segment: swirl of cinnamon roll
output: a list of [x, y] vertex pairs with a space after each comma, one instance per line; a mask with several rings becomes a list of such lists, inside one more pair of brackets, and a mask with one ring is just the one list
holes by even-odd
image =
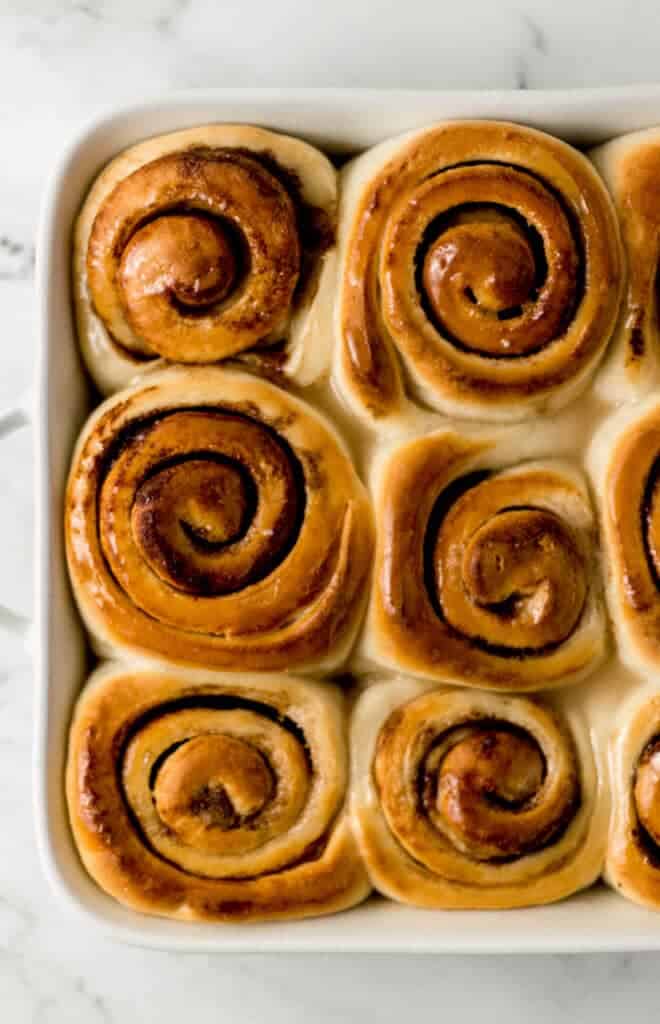
[[565, 404], [581, 390], [606, 348], [620, 302], [621, 254], [615, 214], [606, 190], [586, 158], [562, 142], [532, 129], [498, 122], [457, 122], [438, 125], [385, 143], [351, 163], [343, 173], [340, 217], [336, 376], [338, 387], [358, 414], [372, 420], [397, 415], [406, 408], [404, 376], [418, 399], [453, 416], [514, 420]]
[[594, 150], [589, 154], [611, 192], [618, 215], [627, 263], [627, 280], [619, 318], [608, 356], [597, 379], [597, 388], [606, 398], [617, 401], [629, 399], [657, 387], [660, 371], [660, 331], [658, 301], [658, 272], [660, 261], [658, 242], [660, 230], [660, 200], [657, 183], [660, 177], [660, 132], [657, 128], [633, 133], [614, 140]]
[[377, 543], [373, 593], [363, 643], [364, 653], [377, 664], [445, 682], [496, 689], [531, 690], [575, 682], [594, 668], [605, 652], [605, 629], [595, 565], [595, 529], [589, 496], [581, 475], [572, 465], [560, 460], [531, 461], [507, 467], [508, 452], [499, 452], [496, 441], [487, 437], [467, 439], [445, 430], [401, 444], [386, 453], [375, 473], [374, 501], [377, 512]]
[[[74, 284], [80, 344], [90, 372], [102, 393], [112, 393], [160, 359], [181, 363], [211, 363], [254, 349], [266, 367], [308, 381], [323, 368], [326, 354], [313, 336], [313, 308], [320, 276], [334, 243], [336, 175], [328, 160], [314, 148], [298, 140], [247, 126], [214, 125], [162, 136], [134, 146], [112, 161], [97, 179], [84, 204], [76, 226], [74, 253]], [[287, 338], [285, 349], [273, 346]]]
[[593, 440], [588, 455], [588, 463], [600, 500], [606, 570], [606, 590], [621, 659], [631, 667], [642, 671], [657, 670], [660, 664], [660, 402], [657, 397], [650, 398], [620, 410], [603, 423]]
[[343, 809], [347, 783], [345, 710], [337, 689], [282, 676], [226, 676], [198, 671], [147, 670], [109, 664], [97, 670], [86, 685], [76, 707], [70, 732], [66, 787], [70, 819], [77, 847], [89, 873], [107, 893], [131, 908], [146, 913], [189, 920], [252, 920], [315, 916], [346, 908], [366, 897], [369, 887]]
[[655, 910], [660, 910], [660, 694], [657, 686], [644, 684], [636, 686], [617, 714], [617, 729], [611, 733], [611, 780], [613, 811], [604, 876], [606, 881], [627, 898]]
[[81, 614], [102, 653], [123, 649], [160, 655], [172, 660], [233, 669], [259, 669], [300, 666], [325, 672], [340, 663], [348, 652], [360, 619], [371, 554], [372, 532], [369, 502], [342, 443], [329, 424], [306, 405], [267, 382], [242, 373], [220, 369], [171, 368], [110, 399], [93, 414], [82, 433], [72, 463], [66, 499], [66, 539], [70, 574]]
[[399, 679], [370, 688], [361, 697], [354, 714], [352, 815], [358, 841], [373, 884], [388, 897], [424, 907], [494, 909], [554, 902], [592, 883], [600, 872], [604, 856], [607, 810], [604, 790], [586, 729], [578, 714], [570, 710], [558, 711], [534, 701], [472, 691], [438, 689], [432, 684]]

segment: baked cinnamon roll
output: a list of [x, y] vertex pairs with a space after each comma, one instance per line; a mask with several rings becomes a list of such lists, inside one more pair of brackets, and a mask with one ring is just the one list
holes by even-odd
[[94, 183], [80, 213], [75, 230], [73, 275], [78, 331], [84, 360], [101, 393], [108, 394], [127, 385], [134, 377], [161, 359], [179, 363], [212, 363], [253, 349], [266, 365], [304, 382], [314, 378], [327, 363], [327, 348], [317, 336], [315, 313], [318, 282], [333, 250], [336, 213], [336, 173], [325, 156], [302, 141], [257, 128], [237, 125], [210, 125], [153, 138], [128, 149], [109, 164]]
[[240, 921], [317, 916], [346, 908], [366, 897], [369, 887], [343, 808], [348, 774], [344, 704], [336, 688], [282, 676], [227, 676], [199, 671], [156, 670], [109, 664], [95, 671], [79, 698], [71, 726], [65, 789], [74, 838], [87, 871], [106, 892], [128, 907], [145, 913], [188, 920]]
[[606, 190], [587, 158], [559, 140], [529, 128], [505, 123], [475, 121], [440, 124], [381, 144], [346, 166], [341, 179], [335, 374], [338, 388], [356, 413], [371, 421], [397, 415], [406, 408], [406, 388], [421, 401], [450, 415], [512, 421], [565, 404], [581, 391], [605, 350], [616, 319], [621, 291], [621, 251], [615, 215]]
[[613, 811], [605, 870], [605, 880], [626, 898], [660, 911], [660, 691], [657, 686], [644, 685], [637, 688], [619, 711], [613, 731], [611, 760]]
[[660, 665], [660, 478], [660, 400], [655, 396], [620, 410], [603, 423], [592, 441], [588, 455], [588, 463], [600, 501], [607, 595], [621, 659], [632, 668], [640, 671], [657, 670]]
[[363, 693], [355, 709], [352, 727], [352, 816], [360, 848], [374, 886], [390, 898], [423, 907], [500, 909], [536, 905], [559, 900], [595, 881], [603, 865], [608, 812], [606, 791], [585, 722], [570, 705], [562, 710], [528, 699], [446, 688], [402, 678], [374, 686]]
[[567, 461], [552, 459], [512, 463], [512, 445], [491, 435], [462, 436], [449, 430], [441, 430], [388, 449], [373, 473], [374, 506], [378, 517], [373, 591], [361, 650], [371, 662], [431, 679], [492, 689], [536, 690], [576, 681], [595, 668], [604, 654], [606, 633], [595, 558], [595, 524], [586, 484], [577, 468]]
[[170, 368], [113, 397], [95, 411], [84, 428], [73, 457], [66, 497], [66, 542], [70, 575], [81, 615], [102, 655], [129, 651], [161, 656], [176, 662], [242, 670], [304, 667], [313, 671], [328, 671], [344, 661], [359, 623], [372, 553], [372, 528], [369, 501], [340, 438], [329, 423], [307, 405], [268, 382], [243, 373], [217, 368]]
[[658, 280], [660, 221], [660, 131], [656, 128], [623, 136], [593, 150], [590, 155], [610, 190], [617, 210], [627, 261], [627, 281], [619, 319], [608, 357], [597, 379], [598, 389], [610, 400], [624, 400], [646, 392], [658, 384], [660, 373], [660, 332], [658, 322]]

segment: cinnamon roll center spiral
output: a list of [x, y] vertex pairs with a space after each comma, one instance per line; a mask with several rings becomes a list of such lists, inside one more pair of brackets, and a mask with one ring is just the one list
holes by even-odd
[[587, 595], [587, 578], [584, 558], [571, 528], [555, 513], [542, 508], [520, 506], [498, 507], [496, 477], [468, 489], [449, 509], [441, 520], [432, 544], [432, 555], [429, 575], [434, 603], [446, 622], [462, 634], [492, 647], [522, 651], [548, 648], [561, 643], [571, 634], [580, 619]]
[[[192, 459], [158, 472], [144, 482], [136, 492], [133, 508], [134, 533], [146, 532], [146, 521], [157, 503], [171, 509], [177, 502], [181, 502], [180, 521], [189, 535], [208, 547], [230, 543], [244, 533], [244, 525], [250, 509], [248, 477], [237, 467], [200, 459]], [[160, 522], [152, 524], [157, 528]]]
[[426, 693], [392, 714], [381, 731], [374, 764], [374, 774], [388, 826], [411, 856], [430, 869], [446, 875], [457, 852], [475, 862], [502, 862], [532, 854], [550, 844], [566, 830], [581, 800], [576, 751], [572, 738], [555, 716], [538, 705], [511, 704], [512, 720], [496, 718], [481, 710], [479, 697], [472, 710], [451, 708], [461, 702], [461, 696], [439, 691]]
[[404, 213], [390, 225], [386, 244], [398, 250], [382, 261], [386, 319], [396, 337], [408, 297], [401, 284], [405, 275], [404, 254], [417, 269], [416, 280], [421, 307], [441, 333], [460, 348], [480, 356], [510, 359], [535, 354], [561, 336], [583, 295], [583, 258], [580, 239], [565, 204], [544, 182], [522, 169], [504, 165], [483, 163], [447, 169], [419, 184]]
[[291, 450], [267, 426], [243, 416], [209, 410], [184, 410], [165, 414], [126, 437], [102, 484], [100, 499], [100, 527], [102, 549], [114, 573], [136, 604], [143, 606], [151, 591], [145, 569], [174, 590], [192, 596], [217, 596], [237, 592], [267, 575], [282, 561], [296, 540], [305, 503], [303, 474]]
[[435, 746], [424, 761], [422, 798], [425, 810], [434, 826], [450, 837], [455, 845], [477, 859], [489, 859], [522, 854], [548, 840], [548, 824], [545, 814], [533, 814], [533, 805], [545, 777], [545, 765], [542, 752], [531, 736], [498, 726], [459, 729]]
[[[484, 215], [484, 221], [472, 220], [456, 224], [445, 231], [430, 245], [424, 257], [422, 278], [425, 298], [436, 320], [443, 323], [450, 333], [460, 338], [465, 331], [465, 325], [479, 317], [489, 316], [498, 322], [521, 314], [524, 304], [535, 297], [535, 284], [538, 276], [534, 253], [529, 238], [516, 223], [501, 216], [494, 216], [492, 220]], [[515, 352], [502, 336], [494, 340], [492, 332], [476, 338], [475, 345], [484, 354], [523, 354], [526, 350], [526, 338], [515, 338]]]
[[204, 848], [211, 835], [210, 849], [214, 847], [212, 837], [215, 830], [225, 831], [245, 826], [249, 820], [260, 813], [273, 795], [274, 782], [270, 768], [259, 751], [250, 744], [230, 736], [210, 734], [196, 737], [180, 745], [165, 760], [158, 773], [154, 789], [154, 801], [160, 819], [186, 844]]
[[[127, 317], [138, 335], [131, 342], [146, 351], [157, 348], [158, 341], [154, 334], [151, 307], [154, 295], [163, 295], [179, 306], [181, 312], [193, 315], [196, 309], [203, 309], [226, 298], [234, 286], [238, 274], [240, 254], [237, 250], [237, 238], [217, 219], [193, 213], [162, 216], [148, 223], [136, 231], [124, 249], [119, 263], [118, 280]], [[148, 344], [140, 346], [140, 338]]]
[[[121, 756], [119, 769], [127, 802], [146, 842], [162, 857], [195, 874], [217, 877], [260, 873], [289, 859], [292, 841], [294, 854], [319, 833], [319, 819], [313, 794], [315, 777], [302, 734], [285, 718], [279, 720], [270, 708], [247, 700], [209, 697], [165, 707], [148, 722], [138, 723]], [[291, 840], [287, 833], [298, 825], [300, 836]]]

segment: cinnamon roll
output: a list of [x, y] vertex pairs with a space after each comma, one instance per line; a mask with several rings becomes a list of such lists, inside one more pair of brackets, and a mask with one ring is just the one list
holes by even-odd
[[229, 676], [199, 671], [150, 670], [110, 664], [96, 670], [81, 694], [71, 724], [65, 789], [73, 835], [85, 867], [100, 887], [124, 905], [145, 913], [188, 920], [242, 921], [316, 916], [347, 908], [363, 899], [370, 889], [343, 809], [348, 774], [344, 707], [340, 693], [333, 687], [270, 674]]
[[373, 590], [362, 649], [369, 661], [435, 680], [492, 689], [535, 690], [576, 681], [595, 667], [604, 654], [606, 632], [595, 559], [595, 526], [587, 488], [580, 472], [566, 460], [550, 459], [510, 464], [511, 444], [484, 434], [468, 437], [443, 429], [391, 448], [377, 465], [374, 474], [374, 502], [377, 513], [377, 536]]
[[574, 708], [559, 709], [528, 699], [446, 688], [400, 678], [368, 689], [359, 699], [352, 724], [352, 816], [358, 842], [373, 884], [388, 897], [423, 907], [501, 909], [554, 902], [592, 883], [600, 872], [604, 858], [608, 809], [606, 791], [585, 722]]
[[613, 805], [611, 828], [604, 875], [606, 880], [626, 898], [660, 911], [660, 692], [657, 687], [645, 685], [633, 692], [617, 715], [617, 726], [613, 736], [611, 764]]
[[154, 138], [128, 149], [109, 164], [91, 187], [76, 224], [74, 244], [74, 290], [80, 346], [90, 373], [102, 394], [113, 393], [160, 359], [181, 363], [210, 363], [254, 349], [265, 364], [306, 383], [324, 369], [329, 353], [317, 336], [316, 309], [318, 283], [333, 250], [336, 213], [336, 173], [326, 157], [303, 141], [249, 126], [210, 125]]
[[639, 671], [658, 670], [660, 662], [660, 398], [650, 397], [644, 401], [620, 410], [602, 424], [593, 440], [588, 453], [588, 463], [600, 501], [607, 595], [621, 659], [632, 668]]
[[369, 420], [395, 416], [406, 408], [406, 384], [416, 398], [451, 415], [510, 421], [564, 405], [581, 390], [603, 354], [615, 322], [620, 299], [621, 255], [616, 219], [608, 193], [587, 158], [559, 140], [529, 128], [505, 123], [475, 121], [440, 124], [384, 143], [355, 160], [343, 171], [339, 232], [339, 285], [335, 321], [337, 337], [335, 371], [338, 388], [357, 414]]
[[598, 389], [610, 400], [624, 400], [646, 392], [658, 384], [660, 369], [660, 333], [658, 321], [658, 280], [660, 221], [660, 130], [656, 128], [623, 136], [593, 150], [590, 155], [609, 188], [615, 203], [627, 258], [627, 282], [619, 319], [608, 357], [598, 378]]
[[371, 506], [343, 444], [329, 423], [307, 405], [268, 382], [246, 374], [217, 368], [169, 368], [106, 401], [88, 420], [74, 454], [66, 495], [66, 542], [70, 575], [81, 614], [101, 654], [131, 651], [163, 656], [173, 661], [231, 669], [304, 668], [327, 672], [345, 659], [359, 623], [372, 552]]

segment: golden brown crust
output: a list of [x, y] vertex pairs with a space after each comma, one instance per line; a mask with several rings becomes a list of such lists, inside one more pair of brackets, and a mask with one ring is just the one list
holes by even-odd
[[605, 650], [605, 629], [595, 563], [595, 530], [588, 492], [580, 473], [568, 463], [552, 460], [507, 466], [508, 450], [486, 433], [468, 438], [449, 431], [439, 431], [392, 448], [383, 459], [373, 487], [377, 514], [377, 539], [373, 589], [363, 644], [366, 655], [381, 665], [441, 681], [494, 689], [531, 690], [574, 682], [596, 667]]
[[658, 808], [660, 804], [660, 774], [658, 760], [658, 745], [660, 741], [660, 694], [657, 687], [646, 684], [640, 686], [630, 695], [617, 716], [617, 728], [612, 732], [611, 749], [611, 762], [613, 809], [605, 871], [605, 880], [627, 898], [655, 910], [660, 910], [660, 835], [658, 831]]
[[400, 678], [376, 685], [361, 695], [352, 722], [353, 819], [360, 848], [374, 886], [388, 897], [423, 907], [501, 909], [547, 903], [561, 899], [594, 882], [603, 864], [608, 809], [606, 792], [585, 723], [570, 705], [553, 707], [535, 701], [437, 686]]
[[[263, 362], [305, 381], [319, 374], [328, 359], [323, 339], [316, 336], [313, 312], [319, 281], [334, 245], [336, 210], [336, 175], [328, 160], [318, 151], [299, 140], [247, 126], [213, 125], [150, 139], [122, 153], [99, 175], [84, 204], [75, 229], [74, 284], [80, 344], [92, 376], [103, 393], [114, 392], [160, 359], [185, 363], [210, 363], [257, 348]], [[284, 352], [271, 346], [286, 339]]]
[[219, 368], [178, 369], [152, 374], [143, 384], [113, 397], [93, 414], [82, 434], [72, 463], [66, 498], [66, 538], [69, 569], [81, 614], [101, 651], [147, 651], [173, 661], [233, 669], [267, 669], [304, 666], [310, 670], [327, 671], [345, 659], [361, 617], [372, 550], [371, 512], [368, 499], [340, 439], [327, 422], [303, 403], [263, 380]]
[[621, 289], [621, 252], [615, 216], [607, 193], [587, 159], [567, 145], [533, 129], [497, 122], [456, 122], [438, 125], [387, 143], [359, 158], [343, 172], [340, 217], [340, 275], [336, 327], [338, 332], [336, 371], [339, 386], [357, 413], [378, 419], [400, 413], [406, 404], [398, 353], [416, 391], [431, 405], [453, 415], [516, 420], [544, 408], [556, 408], [576, 395], [602, 355], [615, 322]]
[[660, 254], [660, 196], [657, 183], [660, 177], [660, 132], [656, 128], [624, 136], [594, 150], [590, 155], [612, 194], [619, 220], [627, 262], [627, 281], [619, 318], [608, 358], [598, 379], [598, 388], [611, 400], [627, 399], [657, 386], [660, 372], [660, 332], [658, 320], [657, 279]]
[[[366, 897], [369, 887], [343, 808], [347, 779], [344, 705], [336, 688], [273, 675], [227, 677], [212, 673], [106, 665], [92, 676], [79, 699], [70, 732], [66, 785], [70, 819], [75, 841], [87, 870], [103, 889], [125, 905], [142, 912], [188, 920], [239, 921], [309, 917], [345, 909]], [[259, 761], [262, 775], [253, 770]]]
[[660, 667], [660, 587], [657, 581], [660, 569], [658, 538], [660, 523], [658, 467], [660, 455], [660, 401], [653, 396], [645, 401], [619, 411], [602, 425], [590, 448], [589, 465], [600, 498], [606, 571], [607, 593], [621, 659], [632, 668], [643, 671]]

